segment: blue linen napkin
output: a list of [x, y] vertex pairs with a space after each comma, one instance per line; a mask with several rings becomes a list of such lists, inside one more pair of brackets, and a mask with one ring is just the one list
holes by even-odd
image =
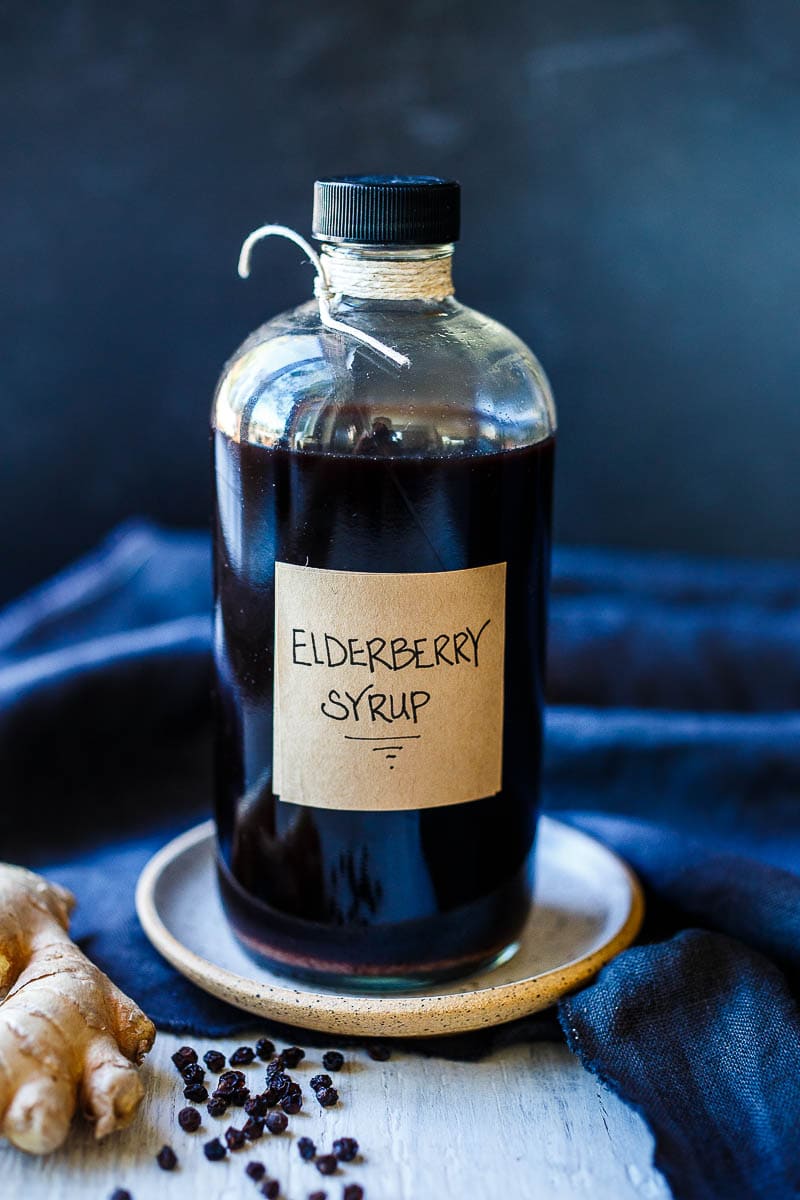
[[[800, 1021], [796, 1005], [800, 967], [800, 567], [692, 562], [677, 557], [569, 550], [555, 555], [551, 630], [546, 792], [549, 807], [619, 850], [639, 872], [648, 893], [648, 918], [641, 944], [621, 955], [587, 988], [560, 1004], [557, 1016], [568, 1044], [584, 1064], [644, 1115], [655, 1135], [656, 1161], [679, 1200], [800, 1196]], [[0, 746], [5, 802], [0, 808], [1, 857], [43, 868], [73, 889], [80, 900], [74, 927], [85, 948], [164, 1028], [211, 1035], [252, 1026], [252, 1019], [200, 993], [150, 950], [133, 913], [133, 889], [141, 866], [168, 834], [204, 816], [210, 807], [209, 562], [207, 539], [135, 523], [121, 529], [92, 555], [0, 613]], [[559, 1035], [552, 1013], [488, 1033], [414, 1045], [419, 1050], [472, 1057], [512, 1040]]]

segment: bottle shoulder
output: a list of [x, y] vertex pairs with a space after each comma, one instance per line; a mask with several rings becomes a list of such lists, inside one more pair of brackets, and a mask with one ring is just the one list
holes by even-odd
[[533, 352], [518, 336], [494, 319], [451, 298], [441, 302], [347, 302], [336, 305], [334, 317], [368, 333], [408, 356], [410, 366], [402, 368], [354, 339], [323, 327], [315, 300], [276, 316], [251, 333], [225, 365], [216, 391], [212, 418], [214, 425], [229, 436], [258, 443], [337, 452], [364, 445], [376, 423], [390, 434], [399, 452], [462, 452], [464, 446], [492, 451], [533, 444], [555, 433], [555, 408], [547, 376]]

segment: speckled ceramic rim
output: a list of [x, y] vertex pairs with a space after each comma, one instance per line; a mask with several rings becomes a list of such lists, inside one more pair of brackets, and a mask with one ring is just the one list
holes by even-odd
[[[215, 837], [214, 824], [210, 820], [173, 839], [149, 861], [141, 873], [136, 890], [136, 909], [144, 931], [155, 948], [179, 971], [205, 991], [245, 1011], [280, 1022], [334, 1034], [361, 1036], [432, 1037], [502, 1024], [546, 1008], [561, 997], [585, 984], [614, 956], [631, 944], [640, 929], [644, 912], [643, 892], [633, 871], [607, 847], [600, 846], [627, 878], [631, 895], [627, 918], [612, 937], [590, 954], [538, 975], [455, 994], [394, 995], [350, 995], [316, 991], [292, 984], [278, 985], [248, 978], [214, 964], [184, 946], [164, 925], [155, 903], [158, 882], [167, 868], [179, 857], [203, 841]], [[595, 842], [590, 836], [571, 828], [571, 834]]]

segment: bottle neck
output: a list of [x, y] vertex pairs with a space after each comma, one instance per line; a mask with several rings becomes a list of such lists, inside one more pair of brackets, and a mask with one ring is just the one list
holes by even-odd
[[384, 300], [421, 300], [440, 301], [453, 295], [452, 266], [453, 244], [418, 247], [383, 247], [325, 242], [321, 248], [321, 260], [331, 291], [337, 296], [359, 299]]

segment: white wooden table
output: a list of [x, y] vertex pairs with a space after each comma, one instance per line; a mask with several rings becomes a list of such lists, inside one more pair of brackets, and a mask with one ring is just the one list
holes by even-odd
[[[219, 1164], [206, 1162], [202, 1144], [245, 1118], [238, 1108], [219, 1121], [209, 1117], [202, 1105], [203, 1125], [196, 1134], [186, 1134], [177, 1126], [176, 1113], [185, 1103], [170, 1056], [186, 1040], [201, 1053], [214, 1046], [227, 1054], [259, 1033], [232, 1039], [181, 1039], [162, 1033], [143, 1071], [147, 1096], [131, 1128], [97, 1144], [87, 1128], [77, 1123], [63, 1149], [46, 1159], [31, 1158], [2, 1143], [0, 1147], [0, 1197], [4, 1200], [105, 1200], [116, 1187], [127, 1187], [135, 1200], [234, 1200], [259, 1197], [259, 1188], [243, 1173], [246, 1162], [258, 1158], [281, 1184], [282, 1199], [305, 1200], [311, 1191], [324, 1190], [330, 1200], [340, 1200], [345, 1183], [360, 1182], [367, 1200], [661, 1200], [669, 1200], [669, 1190], [652, 1165], [652, 1140], [643, 1122], [580, 1066], [565, 1048], [551, 1043], [508, 1048], [475, 1065], [394, 1053], [388, 1063], [373, 1063], [363, 1051], [346, 1051], [347, 1067], [335, 1077], [342, 1103], [334, 1109], [322, 1110], [307, 1088], [307, 1080], [321, 1069], [321, 1052], [313, 1048], [292, 1075], [304, 1085], [304, 1110], [290, 1121], [287, 1135], [265, 1137]], [[300, 1158], [294, 1142], [301, 1135], [311, 1136], [322, 1153], [337, 1136], [352, 1135], [360, 1142], [363, 1160], [326, 1179]], [[177, 1151], [180, 1166], [171, 1174], [160, 1171], [153, 1156], [166, 1141]], [[243, 1069], [262, 1085], [263, 1063]]]

